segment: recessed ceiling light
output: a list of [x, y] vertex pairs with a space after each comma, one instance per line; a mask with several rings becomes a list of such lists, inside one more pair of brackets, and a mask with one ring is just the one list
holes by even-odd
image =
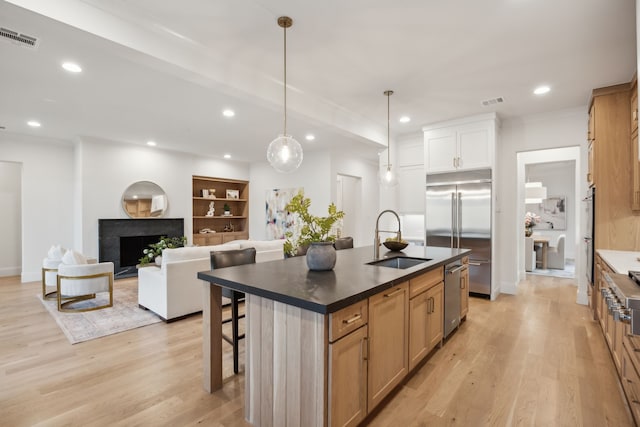
[[233, 117], [235, 116], [235, 112], [233, 110], [227, 109], [223, 111], [223, 115], [226, 117]]
[[230, 159], [231, 157], [231, 155], [229, 154], [224, 154], [223, 158], [224, 157], [226, 159]]
[[411, 118], [407, 116], [404, 116], [400, 117], [399, 121], [402, 123], [407, 123], [411, 121]]
[[64, 62], [62, 65], [63, 69], [73, 73], [78, 73], [82, 72], [82, 68], [77, 64], [70, 62]]
[[33, 120], [31, 120], [27, 122], [28, 126], [33, 127], [41, 127], [41, 123], [38, 123], [40, 122]]
[[547, 93], [550, 91], [550, 87], [548, 86], [539, 86], [534, 90], [534, 94], [538, 95], [542, 95]]
[[316, 137], [312, 134], [307, 134], [305, 137], [306, 140], [309, 141], [313, 141], [315, 138]]
[[154, 141], [150, 140], [145, 143], [149, 146], [155, 146], [158, 144]]

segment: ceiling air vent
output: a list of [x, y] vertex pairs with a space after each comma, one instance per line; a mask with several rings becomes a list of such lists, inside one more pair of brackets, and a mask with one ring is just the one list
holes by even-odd
[[37, 38], [23, 34], [17, 32], [0, 26], [0, 39], [11, 42], [15, 44], [33, 49], [37, 48], [39, 41]]
[[496, 97], [498, 98], [494, 98], [482, 101], [481, 104], [486, 107], [502, 103], [504, 102], [504, 98], [502, 97]]

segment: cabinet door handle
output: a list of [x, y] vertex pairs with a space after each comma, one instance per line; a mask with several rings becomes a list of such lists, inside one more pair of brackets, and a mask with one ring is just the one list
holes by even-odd
[[466, 280], [461, 280], [460, 283], [460, 287], [461, 289], [465, 289], [466, 287]]
[[383, 298], [388, 298], [393, 296], [401, 292], [403, 292], [403, 289], [401, 288], [399, 288], [390, 293], [382, 295], [385, 297]]
[[362, 317], [363, 316], [359, 313], [349, 319], [345, 319], [341, 322], [344, 324], [349, 325], [361, 319]]
[[457, 159], [457, 166], [459, 169], [462, 165], [462, 160], [459, 156]]
[[368, 359], [368, 337], [363, 337], [361, 344], [361, 350], [362, 360], [367, 361]]

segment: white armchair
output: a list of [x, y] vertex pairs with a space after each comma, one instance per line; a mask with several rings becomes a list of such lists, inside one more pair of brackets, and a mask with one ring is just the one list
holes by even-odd
[[536, 266], [536, 252], [534, 249], [534, 242], [533, 238], [529, 237], [525, 237], [525, 271], [529, 272], [533, 270]]
[[565, 266], [565, 253], [564, 249], [566, 236], [563, 234], [558, 236], [555, 246], [549, 246], [547, 254], [547, 265], [549, 269], [560, 269], [564, 270]]
[[[57, 291], [58, 310], [65, 312], [79, 312], [96, 310], [113, 306], [113, 290], [114, 264], [111, 262], [95, 263], [83, 263], [73, 264], [65, 263], [63, 258], [63, 262], [58, 266], [56, 285]], [[75, 307], [73, 305], [78, 302], [96, 298], [97, 293], [108, 293], [108, 303], [98, 305]]]

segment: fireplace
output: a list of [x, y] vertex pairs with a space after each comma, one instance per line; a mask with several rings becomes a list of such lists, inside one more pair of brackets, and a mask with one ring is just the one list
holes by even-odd
[[114, 263], [114, 278], [120, 278], [136, 276], [137, 272], [136, 266], [143, 255], [142, 251], [151, 243], [157, 242], [162, 236], [171, 237], [179, 237], [184, 235], [184, 220], [180, 218], [158, 218], [154, 219], [99, 219], [99, 262], [105, 262], [109, 261]]

